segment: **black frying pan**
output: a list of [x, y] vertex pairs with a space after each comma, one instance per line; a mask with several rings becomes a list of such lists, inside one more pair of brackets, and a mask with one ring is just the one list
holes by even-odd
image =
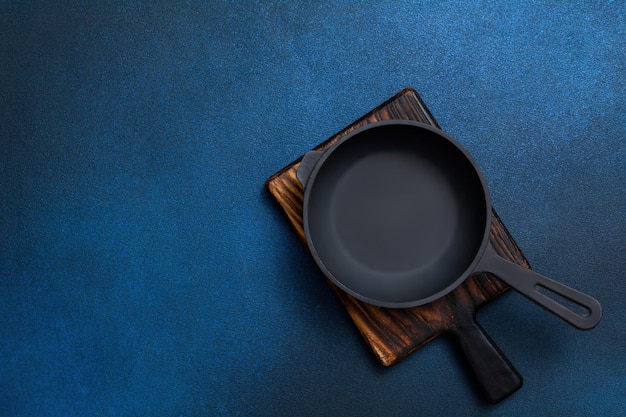
[[[592, 329], [601, 318], [601, 307], [597, 300], [562, 284], [501, 258], [490, 245], [491, 207], [489, 193], [483, 176], [475, 161], [459, 143], [441, 131], [417, 122], [396, 120], [371, 124], [351, 132], [325, 151], [306, 153], [296, 174], [304, 187], [303, 223], [308, 246], [317, 264], [326, 276], [340, 288], [362, 301], [383, 307], [404, 308], [426, 304], [449, 293], [472, 274], [479, 272], [493, 273], [525, 296], [579, 329]], [[584, 310], [581, 314], [553, 296], [561, 297]]]

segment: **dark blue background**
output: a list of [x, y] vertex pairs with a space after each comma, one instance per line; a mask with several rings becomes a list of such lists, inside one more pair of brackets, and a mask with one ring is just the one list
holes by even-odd
[[[2, 2], [0, 17], [0, 416], [373, 415], [626, 416], [626, 254], [626, 6], [618, 1], [309, 2]], [[535, 269], [594, 296], [604, 305], [604, 318], [596, 329], [581, 333], [512, 292], [481, 310], [477, 318], [525, 378], [524, 388], [496, 407], [484, 404], [453, 344], [441, 337], [390, 369], [378, 364], [264, 187], [267, 177], [406, 86], [416, 88], [444, 129], [468, 147], [485, 172], [495, 207]]]

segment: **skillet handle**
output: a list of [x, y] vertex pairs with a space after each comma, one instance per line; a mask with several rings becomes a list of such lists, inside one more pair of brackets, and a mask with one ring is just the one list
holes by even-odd
[[482, 392], [487, 400], [493, 404], [498, 403], [518, 390], [524, 384], [521, 376], [477, 322], [470, 315], [458, 314], [456, 327], [450, 330], [459, 344]]
[[308, 151], [303, 157], [297, 170], [296, 175], [301, 184], [305, 188], [309, 178], [315, 166], [322, 155], [324, 151]]
[[[585, 330], [594, 328], [601, 319], [602, 311], [600, 303], [594, 298], [519, 265], [511, 262], [499, 256], [490, 243], [479, 263], [479, 271], [491, 272], [529, 299], [578, 329]], [[546, 293], [559, 297], [583, 309], [585, 313], [579, 313], [556, 299], [546, 295]]]

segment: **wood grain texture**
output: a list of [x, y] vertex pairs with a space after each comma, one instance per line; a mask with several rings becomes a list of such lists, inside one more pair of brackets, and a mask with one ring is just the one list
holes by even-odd
[[[462, 338], [469, 334], [466, 329], [475, 325], [474, 318], [476, 309], [481, 305], [497, 297], [509, 288], [505, 283], [487, 274], [478, 274], [470, 277], [451, 293], [427, 305], [404, 309], [393, 309], [377, 307], [363, 302], [340, 290], [327, 280], [332, 288], [381, 364], [388, 366], [397, 362], [444, 332], [450, 332]], [[324, 150], [348, 132], [363, 125], [383, 120], [401, 119], [414, 120], [440, 128], [415, 90], [405, 89], [361, 118], [316, 147], [315, 150]], [[303, 189], [296, 176], [301, 157], [266, 180], [266, 186], [285, 212], [298, 237], [306, 245], [302, 222]], [[490, 239], [497, 252], [504, 257], [526, 267], [530, 266], [497, 214], [493, 212]], [[500, 394], [502, 398], [521, 386], [521, 378], [517, 387], [510, 387], [507, 392]]]

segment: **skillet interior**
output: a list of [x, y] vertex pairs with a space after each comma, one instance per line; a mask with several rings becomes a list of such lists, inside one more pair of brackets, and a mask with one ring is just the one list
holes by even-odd
[[466, 154], [450, 141], [432, 131], [412, 125], [387, 124], [363, 131], [340, 144], [316, 168], [305, 206], [305, 221], [312, 253], [327, 276], [350, 293], [370, 303], [390, 307], [402, 307], [429, 302], [452, 289], [464, 279], [480, 249], [488, 229], [488, 195], [480, 175]]

